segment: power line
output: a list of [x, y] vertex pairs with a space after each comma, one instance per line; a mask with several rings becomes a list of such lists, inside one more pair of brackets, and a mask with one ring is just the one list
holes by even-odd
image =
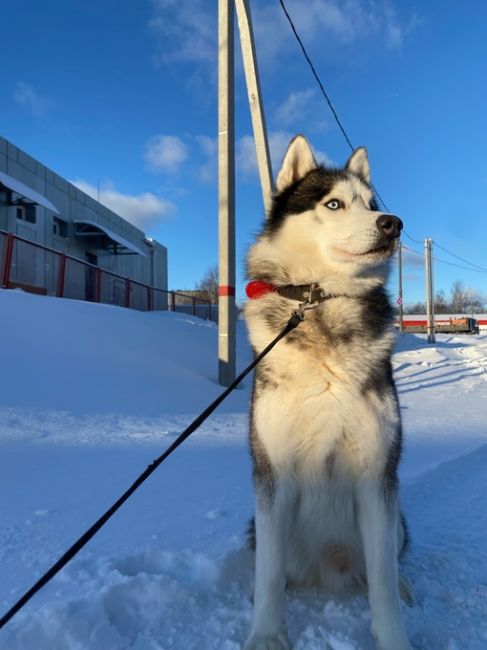
[[416, 239], [410, 235], [403, 229], [402, 232], [403, 235], [406, 235], [406, 237], [415, 243], [422, 245], [423, 243], [423, 242], [417, 239]]
[[469, 260], [461, 257], [450, 251], [439, 244], [438, 244], [436, 240], [434, 240], [434, 244], [439, 248], [445, 252], [462, 261], [467, 263], [481, 271], [486, 272], [487, 272], [487, 268], [485, 268], [474, 263], [469, 261]]
[[[487, 273], [487, 269], [483, 270], [481, 269], [477, 269], [456, 264], [443, 259], [436, 257], [432, 257], [436, 261], [451, 266], [465, 270], [470, 271], [481, 273]], [[403, 244], [402, 243], [402, 247], [407, 250], [423, 258], [424, 254], [417, 251]]]
[[434, 260], [451, 266], [463, 269], [469, 271], [471, 271], [479, 273], [487, 273], [487, 270], [483, 270], [456, 264], [442, 259], [441, 258], [433, 257]]
[[386, 211], [386, 212], [390, 214], [391, 212], [387, 205], [376, 188], [372, 183], [371, 186], [374, 192], [379, 199]]
[[355, 149], [346, 131], [341, 122], [329, 96], [326, 91], [304, 46], [297, 32], [293, 22], [287, 10], [283, 0], [280, 0], [280, 4], [305, 57], [326, 101], [339, 127], [349, 146], [352, 151]]
[[401, 244], [402, 248], [407, 251], [409, 251], [409, 252], [419, 256], [420, 257], [424, 257], [424, 253], [419, 253], [419, 252], [414, 250], [414, 248], [411, 248], [405, 244]]
[[414, 253], [419, 256], [423, 257], [424, 255], [424, 254], [417, 251], [409, 247], [404, 244], [401, 244], [402, 248]]
[[[440, 245], [435, 239], [434, 241], [435, 246], [439, 248], [445, 252], [462, 261], [470, 265], [470, 267], [466, 267], [449, 262], [449, 261], [434, 257], [435, 260], [456, 267], [479, 272], [487, 272], [487, 268], [481, 266], [474, 263], [469, 260], [459, 256]], [[416, 243], [421, 245], [423, 242], [412, 237], [407, 233], [403, 229], [402, 234], [404, 234], [411, 240]], [[403, 247], [419, 255], [423, 255], [413, 249], [403, 245]]]
[[[468, 270], [473, 270], [481, 272], [487, 272], [487, 268], [481, 266], [474, 263], [469, 260], [462, 257], [450, 251], [442, 246], [435, 240], [434, 241], [435, 246], [440, 249], [458, 259], [470, 265], [470, 267], [466, 267], [454, 264], [454, 263], [438, 258], [432, 258], [438, 261], [454, 266], [458, 266], [460, 268], [465, 268]], [[421, 245], [423, 242], [414, 238], [407, 233], [403, 229], [402, 233], [412, 241], [416, 243]], [[406, 246], [402, 246], [405, 248], [417, 254], [423, 255]]]
[[[333, 115], [335, 120], [341, 131], [352, 152], [355, 150], [350, 138], [338, 116], [337, 112], [334, 107], [329, 96], [324, 87], [302, 41], [288, 12], [283, 0], [279, 0], [284, 13], [299, 44], [304, 56], [319, 87]], [[387, 205], [377, 189], [372, 183], [371, 185], [372, 189], [388, 213], [391, 213]]]

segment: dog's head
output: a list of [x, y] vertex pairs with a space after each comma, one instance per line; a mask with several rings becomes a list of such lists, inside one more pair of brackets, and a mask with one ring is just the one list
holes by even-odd
[[297, 283], [334, 279], [380, 278], [383, 282], [388, 268], [387, 262], [397, 249], [402, 223], [399, 218], [379, 211], [370, 182], [370, 171], [366, 148], [356, 149], [343, 169], [329, 169], [317, 164], [307, 140], [302, 136], [297, 136], [290, 144], [277, 177], [276, 190], [262, 237], [249, 256], [249, 268], [251, 272], [255, 262], [274, 259], [276, 267], [286, 268], [290, 282]]

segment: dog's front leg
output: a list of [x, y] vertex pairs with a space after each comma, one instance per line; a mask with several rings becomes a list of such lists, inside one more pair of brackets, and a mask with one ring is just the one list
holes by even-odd
[[372, 631], [375, 638], [378, 650], [411, 650], [407, 637], [402, 617], [398, 584], [397, 520], [398, 514], [397, 497], [393, 490], [386, 493], [380, 480], [373, 480], [359, 486], [357, 493], [358, 516], [366, 563], [369, 600], [372, 616]]
[[256, 535], [255, 580], [253, 621], [250, 635], [244, 646], [244, 650], [290, 650], [284, 622], [285, 588], [286, 576], [286, 548], [288, 541], [291, 508], [292, 502], [290, 491], [276, 480], [272, 493], [256, 490], [256, 511], [255, 515]]

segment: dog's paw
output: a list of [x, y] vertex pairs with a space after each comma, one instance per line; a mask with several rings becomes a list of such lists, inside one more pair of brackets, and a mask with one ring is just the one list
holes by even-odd
[[291, 650], [291, 647], [285, 632], [282, 632], [274, 636], [267, 636], [256, 634], [252, 634], [243, 646], [242, 650]]
[[413, 650], [408, 640], [406, 632], [400, 620], [382, 622], [382, 625], [372, 625], [372, 631], [376, 644], [376, 650]]
[[376, 646], [377, 650], [413, 650], [406, 637], [401, 635], [401, 637], [395, 635], [387, 638], [376, 638]]
[[386, 645], [378, 643], [377, 644], [377, 650], [413, 650], [413, 649], [408, 642], [400, 643], [394, 643], [391, 645], [388, 641]]

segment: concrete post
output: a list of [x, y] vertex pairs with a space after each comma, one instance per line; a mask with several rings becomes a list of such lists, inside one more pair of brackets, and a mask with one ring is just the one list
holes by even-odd
[[398, 281], [399, 287], [398, 294], [399, 316], [399, 328], [401, 333], [405, 332], [404, 331], [404, 319], [403, 296], [403, 284], [402, 261], [402, 245], [399, 241], [398, 256]]
[[252, 121], [257, 160], [265, 210], [266, 214], [270, 206], [270, 201], [273, 190], [273, 183], [272, 170], [269, 152], [265, 120], [260, 85], [251, 18], [248, 0], [234, 0], [236, 5], [241, 46], [249, 101]]
[[424, 240], [425, 254], [425, 264], [426, 286], [426, 297], [427, 319], [427, 327], [428, 343], [435, 343], [435, 331], [434, 310], [433, 287], [432, 256], [432, 240], [428, 238]]
[[233, 0], [219, 0], [218, 8], [219, 12], [218, 67], [218, 181], [219, 241], [219, 383], [227, 387], [235, 378], [236, 355], [235, 342], [236, 316], [235, 303], [235, 166], [234, 143], [234, 13]]

